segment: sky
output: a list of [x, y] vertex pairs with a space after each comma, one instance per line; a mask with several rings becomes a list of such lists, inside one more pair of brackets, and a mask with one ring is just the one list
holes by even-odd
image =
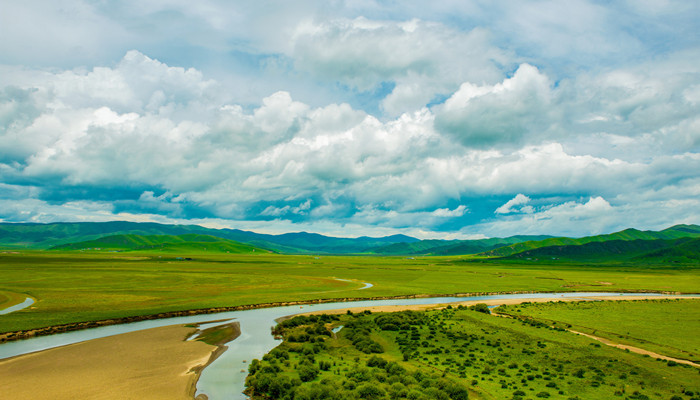
[[342, 237], [379, 236], [401, 233], [420, 238], [461, 239], [532, 234], [584, 236], [630, 229], [661, 229], [680, 223], [700, 223], [700, 2], [668, 0], [591, 1], [583, 0], [336, 1], [28, 0], [0, 4], [0, 222], [144, 221], [226, 227], [270, 233], [307, 231]]

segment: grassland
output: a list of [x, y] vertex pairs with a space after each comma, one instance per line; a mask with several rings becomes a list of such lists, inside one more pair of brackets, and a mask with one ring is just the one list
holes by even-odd
[[542, 322], [606, 338], [618, 343], [631, 345], [672, 357], [691, 360], [700, 360], [700, 300], [640, 300], [617, 302], [618, 301], [558, 303], [531, 303], [514, 306], [501, 306], [497, 311], [515, 316], [529, 317]]
[[[552, 329], [543, 324], [498, 317], [465, 309], [445, 309], [438, 311], [342, 315], [339, 320], [318, 316], [315, 320], [307, 317], [286, 321], [279, 329], [285, 338], [284, 342], [261, 360], [251, 363], [247, 389], [254, 399], [277, 398], [311, 399], [315, 398], [340, 399], [466, 399], [522, 399], [550, 398], [555, 399], [700, 399], [700, 382], [696, 368], [660, 361], [600, 344], [590, 339], [559, 329]], [[685, 340], [683, 332], [665, 331], [664, 337]], [[327, 329], [343, 325], [335, 338]]]
[[[9, 251], [0, 253], [0, 291], [30, 296], [38, 300], [32, 307], [0, 317], [0, 333], [77, 322], [153, 314], [172, 311], [273, 302], [302, 301], [323, 298], [373, 297], [421, 294], [432, 295], [447, 294], [522, 291], [674, 291], [692, 293], [700, 292], [700, 268], [686, 265], [673, 267], [651, 265], [550, 263], [523, 261], [499, 262], [452, 257], [418, 257], [296, 256], [272, 254], [244, 254], [204, 253], [192, 254], [33, 251]], [[365, 290], [357, 290], [365, 285], [360, 282], [370, 282], [375, 286]]]

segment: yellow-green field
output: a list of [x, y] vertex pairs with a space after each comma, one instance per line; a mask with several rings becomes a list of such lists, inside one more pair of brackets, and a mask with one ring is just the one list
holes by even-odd
[[[675, 291], [689, 293], [700, 293], [700, 269], [686, 267], [682, 268], [595, 264], [588, 265], [479, 262], [456, 257], [417, 257], [297, 256], [269, 254], [242, 255], [216, 254], [181, 255], [157, 254], [99, 253], [23, 251], [0, 253], [0, 292], [31, 296], [38, 300], [32, 307], [0, 317], [0, 331], [4, 332], [76, 322], [203, 308], [324, 298], [368, 297], [425, 294], [433, 295], [464, 293], [523, 291]], [[374, 284], [370, 289], [358, 290], [364, 286], [363, 282]]]

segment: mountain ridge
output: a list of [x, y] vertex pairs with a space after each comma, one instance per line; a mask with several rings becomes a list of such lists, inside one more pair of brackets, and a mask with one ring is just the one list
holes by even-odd
[[207, 228], [197, 225], [171, 225], [148, 222], [111, 221], [107, 222], [63, 222], [47, 224], [31, 223], [0, 223], [0, 247], [19, 249], [45, 249], [109, 248], [131, 250], [149, 247], [153, 250], [174, 248], [207, 249], [206, 243], [219, 242], [218, 247], [221, 251], [267, 251], [290, 254], [359, 254], [387, 256], [412, 255], [431, 255], [436, 256], [471, 255], [480, 258], [572, 257], [576, 258], [625, 257], [646, 257], [650, 260], [659, 260], [677, 255], [686, 260], [694, 260], [696, 248], [680, 238], [700, 238], [700, 226], [685, 224], [676, 225], [659, 231], [643, 231], [631, 228], [608, 234], [574, 238], [564, 237], [517, 235], [505, 238], [494, 238], [471, 240], [422, 240], [404, 235], [395, 235], [380, 237], [341, 238], [306, 232], [293, 232], [276, 235], [265, 234], [228, 228], [220, 229]]

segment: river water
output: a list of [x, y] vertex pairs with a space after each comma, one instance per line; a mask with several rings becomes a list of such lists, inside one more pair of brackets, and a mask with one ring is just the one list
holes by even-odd
[[28, 307], [35, 303], [34, 299], [27, 297], [23, 302], [7, 308], [0, 310], [0, 315], [8, 314], [12, 312], [18, 311], [27, 307]]
[[[177, 324], [198, 323], [227, 319], [240, 322], [241, 334], [237, 339], [227, 344], [229, 349], [203, 371], [197, 385], [197, 394], [206, 394], [210, 400], [225, 399], [247, 399], [242, 392], [249, 362], [255, 358], [260, 358], [281, 342], [273, 338], [270, 331], [278, 318], [302, 313], [360, 307], [442, 304], [469, 301], [508, 299], [571, 298], [606, 295], [649, 296], [665, 296], [657, 293], [607, 293], [545, 293], [490, 295], [486, 296], [418, 298], [410, 299], [375, 300], [288, 306], [163, 319], [108, 326], [17, 341], [0, 344], [0, 359], [93, 339], [140, 330]], [[218, 322], [211, 325], [222, 324]]]

